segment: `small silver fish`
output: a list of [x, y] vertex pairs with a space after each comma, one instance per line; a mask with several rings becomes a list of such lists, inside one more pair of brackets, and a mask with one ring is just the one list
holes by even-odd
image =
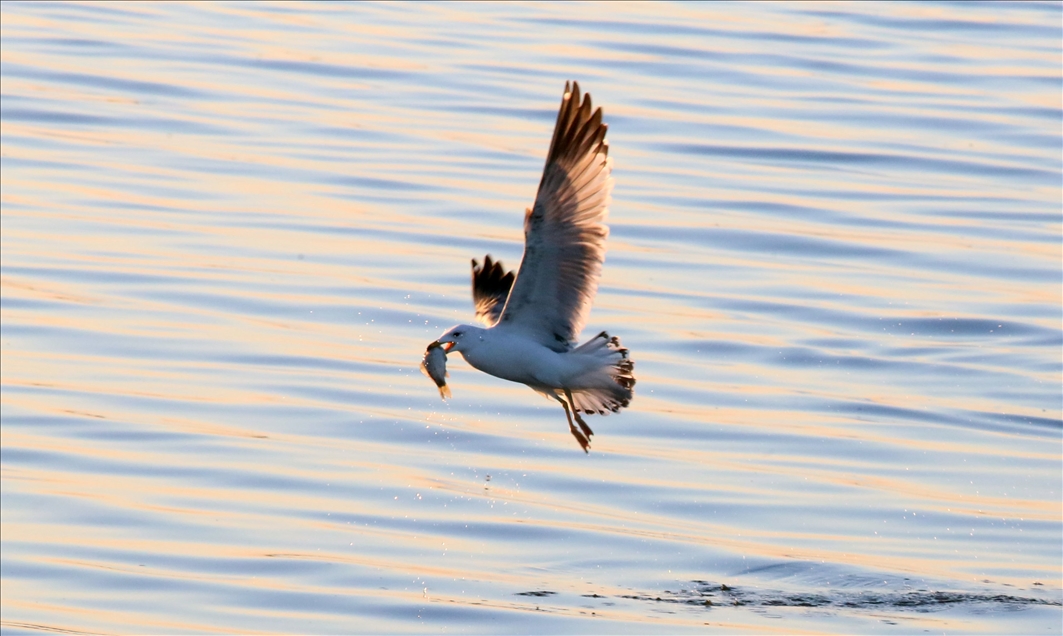
[[446, 349], [437, 341], [429, 344], [420, 367], [423, 372], [434, 381], [439, 390], [441, 398], [445, 399], [451, 397], [451, 392], [446, 382]]

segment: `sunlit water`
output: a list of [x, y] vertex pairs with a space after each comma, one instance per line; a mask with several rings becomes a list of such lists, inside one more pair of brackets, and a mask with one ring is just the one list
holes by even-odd
[[[172, 5], [4, 4], [2, 10], [2, 624], [5, 632], [546, 632], [1061, 632], [1061, 407], [1061, 4], [1024, 5]], [[532, 201], [564, 81], [575, 78], [604, 107], [615, 165], [609, 253], [587, 336], [607, 328], [632, 349], [639, 384], [629, 410], [589, 421], [597, 433], [589, 456], [578, 450], [558, 405], [450, 359], [453, 400], [445, 404], [416, 366], [427, 343], [453, 324], [472, 320], [468, 260], [489, 253], [515, 268], [521, 255], [523, 209]]]

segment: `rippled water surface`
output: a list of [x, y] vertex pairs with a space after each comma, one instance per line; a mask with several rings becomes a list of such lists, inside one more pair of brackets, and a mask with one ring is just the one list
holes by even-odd
[[[5, 632], [716, 632], [1057, 633], [1062, 629], [1061, 323], [1061, 19], [1061, 4], [364, 5], [3, 4], [2, 9], [2, 339], [2, 624]], [[471, 321], [468, 260], [489, 253], [514, 268], [522, 255], [522, 212], [534, 196], [562, 87], [576, 78], [604, 108], [616, 167], [609, 253], [587, 336], [607, 328], [631, 348], [639, 384], [630, 409], [590, 421], [597, 434], [589, 456], [578, 450], [558, 405], [450, 359], [453, 399], [445, 404], [417, 366], [426, 345], [452, 324]]]

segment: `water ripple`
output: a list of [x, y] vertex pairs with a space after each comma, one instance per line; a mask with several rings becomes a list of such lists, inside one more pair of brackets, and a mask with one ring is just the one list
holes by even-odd
[[[1060, 4], [890, 5], [700, 4], [598, 5], [130, 4], [2, 4], [0, 250], [0, 481], [3, 491], [3, 632], [640, 632], [1060, 632], [1060, 442], [1063, 432], [1060, 209]], [[588, 333], [607, 328], [631, 348], [639, 381], [631, 408], [595, 421], [592, 453], [575, 449], [560, 409], [527, 390], [449, 363], [454, 398], [444, 403], [417, 367], [426, 343], [470, 316], [468, 260], [489, 253], [512, 267], [520, 262], [523, 211], [532, 202], [561, 87], [576, 78], [605, 109], [615, 167], [609, 252]]]

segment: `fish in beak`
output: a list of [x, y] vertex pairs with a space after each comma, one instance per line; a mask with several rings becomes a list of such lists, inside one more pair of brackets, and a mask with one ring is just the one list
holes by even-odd
[[451, 392], [446, 382], [446, 354], [453, 345], [453, 343], [441, 343], [437, 340], [429, 344], [425, 353], [420, 367], [423, 372], [434, 381], [439, 390], [441, 398], [445, 399], [451, 397]]

